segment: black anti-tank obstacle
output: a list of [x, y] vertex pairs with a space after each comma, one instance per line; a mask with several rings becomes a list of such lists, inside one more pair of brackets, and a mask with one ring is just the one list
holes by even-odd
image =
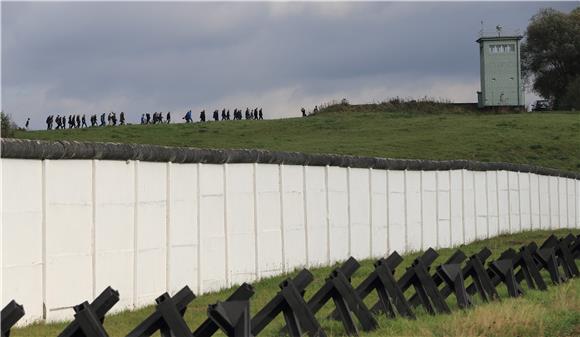
[[[422, 256], [415, 259], [411, 265], [397, 282], [399, 287], [403, 293], [410, 287], [413, 286], [418, 297], [418, 300], [428, 313], [432, 314], [441, 313], [449, 313], [450, 310], [428, 271], [431, 264], [436, 260], [439, 254], [430, 247]], [[383, 305], [377, 302], [372, 308], [373, 312], [379, 312]]]
[[[185, 329], [184, 325], [187, 326], [183, 320], [183, 316], [189, 303], [195, 299], [195, 296], [189, 287], [186, 286], [172, 297], [165, 293], [156, 299], [157, 306], [155, 311], [151, 314], [133, 330], [126, 337], [147, 337], [152, 335], [159, 330], [162, 337], [172, 337], [171, 333], [173, 333], [178, 337], [176, 333], [185, 333]], [[188, 328], [189, 336], [191, 333]]]
[[562, 239], [558, 239], [553, 233], [541, 246], [541, 248], [554, 248], [559, 264], [562, 268], [567, 279], [568, 278], [576, 277], [580, 276], [580, 272], [576, 266], [575, 261], [570, 250], [570, 246], [574, 240], [572, 235], [570, 235]]
[[59, 337], [79, 337], [108, 336], [103, 326], [105, 316], [119, 300], [119, 292], [110, 287], [107, 287], [90, 304], [86, 301], [72, 308], [75, 310], [74, 320], [59, 334]]
[[9, 337], [11, 329], [25, 314], [24, 307], [16, 302], [17, 301], [12, 300], [1, 310], [0, 315], [0, 329], [1, 337]]
[[[468, 261], [462, 270], [463, 276], [466, 281], [470, 277], [473, 283], [465, 289], [470, 296], [478, 293], [483, 302], [487, 302], [499, 298], [497, 292], [488, 272], [485, 268], [484, 265], [486, 261], [492, 254], [490, 250], [486, 246], [479, 252], [469, 257]], [[451, 288], [447, 285], [442, 291], [443, 296], [444, 295], [451, 292]]]
[[250, 334], [244, 335], [240, 335], [241, 332], [248, 332], [251, 327], [251, 320], [249, 314], [249, 301], [255, 292], [252, 286], [248, 283], [244, 283], [239, 287], [223, 302], [219, 302], [213, 305], [208, 308], [208, 318], [192, 333], [196, 337], [208, 337], [212, 336], [220, 329], [230, 337], [235, 336], [249, 336]]
[[304, 269], [293, 278], [284, 280], [279, 286], [281, 290], [275, 295], [273, 299], [262, 308], [252, 319], [251, 323], [253, 336], [256, 336], [281, 313], [283, 314], [286, 324], [288, 332], [291, 337], [300, 337], [306, 335], [313, 337], [327, 337], [316, 318], [303, 298], [304, 289], [313, 281], [313, 276], [308, 270]]
[[370, 311], [352, 286], [349, 279], [360, 266], [358, 262], [355, 258], [351, 257], [339, 267], [333, 270], [327, 278], [325, 284], [308, 300], [308, 306], [314, 315], [331, 299], [333, 300], [339, 317], [348, 335], [353, 336], [358, 335], [356, 325], [353, 319], [352, 315], [356, 316], [364, 331], [371, 331], [377, 328], [377, 322]]
[[[463, 262], [467, 258], [465, 254], [460, 250], [456, 250], [442, 265], [449, 264], [459, 264]], [[444, 283], [444, 278], [436, 272], [432, 277], [434, 283], [437, 288]], [[409, 301], [415, 307], [422, 304], [421, 299], [417, 293], [416, 293], [411, 296]], [[445, 299], [454, 291], [450, 291], [445, 293], [441, 292], [441, 296]], [[429, 266], [427, 266], [427, 270], [431, 269], [429, 264]]]

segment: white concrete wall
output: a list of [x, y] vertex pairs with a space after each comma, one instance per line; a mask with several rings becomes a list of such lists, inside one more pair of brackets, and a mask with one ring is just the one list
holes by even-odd
[[252, 164], [179, 164], [130, 161], [2, 159], [2, 307], [13, 298], [24, 305], [27, 313], [21, 324], [44, 319], [51, 321], [72, 318], [72, 305], [92, 299], [108, 285], [120, 291], [121, 299], [114, 311], [150, 305], [157, 296], [166, 291], [174, 293], [186, 284], [199, 294], [290, 271], [297, 268], [326, 265], [354, 256], [359, 259], [383, 256], [395, 251], [402, 253], [434, 247], [449, 247], [505, 233], [515, 233], [523, 230], [580, 227], [580, 181], [526, 173], [499, 171], [475, 172], [464, 170], [442, 171], [390, 171], [373, 169]]

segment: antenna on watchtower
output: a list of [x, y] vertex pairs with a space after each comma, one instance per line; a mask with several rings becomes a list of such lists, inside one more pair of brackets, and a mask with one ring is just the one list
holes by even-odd
[[496, 28], [497, 34], [498, 32], [498, 37], [501, 37], [501, 32], [503, 27], [501, 25], [497, 25]]
[[483, 37], [484, 33], [484, 22], [485, 21], [481, 20], [481, 26], [480, 33], [480, 37]]

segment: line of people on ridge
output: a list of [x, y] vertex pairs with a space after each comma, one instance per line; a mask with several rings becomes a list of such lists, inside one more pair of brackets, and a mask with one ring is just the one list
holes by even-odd
[[[263, 120], [263, 113], [262, 108], [256, 108], [252, 110], [248, 108], [246, 108], [244, 116], [246, 120]], [[221, 112], [221, 120], [231, 120], [232, 115], [229, 109], [227, 111], [224, 107]], [[242, 110], [236, 108], [233, 112], [233, 120], [243, 120]], [[192, 114], [192, 110], [188, 110], [182, 119], [184, 119], [188, 124], [193, 122]], [[213, 121], [220, 121], [220, 114], [219, 109], [215, 109], [213, 113]], [[199, 118], [200, 122], [206, 122], [206, 114], [205, 110], [201, 110]]]
[[[47, 130], [58, 129], [66, 129], [68, 125], [68, 129], [77, 128], [84, 128], [89, 127], [87, 123], [86, 115], [63, 115], [57, 114], [56, 116], [50, 115], [46, 118]], [[125, 113], [120, 111], [118, 119], [116, 112], [110, 112], [109, 114], [103, 113], [100, 116], [100, 123], [98, 122], [98, 118], [96, 114], [90, 115], [90, 127], [105, 126], [109, 125], [113, 126], [120, 125], [125, 125]], [[27, 128], [28, 124], [29, 120], [27, 120]]]
[[140, 124], [144, 125], [145, 124], [164, 124], [162, 123], [170, 124], [171, 122], [171, 113], [167, 111], [165, 122], [163, 119], [163, 113], [161, 112], [156, 112], [152, 114], [148, 113], [146, 113], [142, 114]]

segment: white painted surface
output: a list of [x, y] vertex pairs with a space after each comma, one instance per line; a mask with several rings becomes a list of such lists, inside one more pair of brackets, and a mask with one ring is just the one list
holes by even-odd
[[451, 244], [451, 203], [450, 180], [450, 171], [437, 171], [437, 226], [438, 230], [437, 247], [449, 247]]
[[348, 170], [337, 167], [328, 167], [328, 205], [329, 227], [329, 261], [332, 263], [348, 258], [350, 254], [350, 245], [349, 238], [350, 230], [349, 225]]
[[387, 237], [390, 252], [396, 251], [401, 252], [406, 251], [406, 213], [405, 190], [405, 171], [387, 171], [388, 177], [388, 233]]
[[25, 306], [27, 314], [21, 324], [43, 319], [56, 320], [72, 318], [72, 305], [92, 299], [108, 285], [120, 291], [121, 298], [114, 311], [151, 305], [155, 297], [166, 291], [174, 293], [187, 284], [198, 294], [300, 268], [327, 265], [352, 255], [360, 259], [383, 256], [396, 250], [401, 253], [435, 247], [451, 247], [506, 232], [542, 228], [578, 227], [580, 222], [580, 180], [504, 171], [474, 172], [465, 170], [445, 171], [391, 171], [370, 169], [253, 164], [182, 164], [87, 160], [50, 161], [2, 159], [2, 306], [13, 298]]
[[98, 292], [109, 286], [128, 296], [122, 297], [114, 309], [119, 310], [133, 308], [134, 279], [133, 268], [134, 248], [135, 184], [135, 162], [115, 161], [102, 161], [94, 160], [95, 173], [94, 177], [95, 199], [95, 280], [94, 292]]
[[430, 247], [436, 248], [438, 245], [438, 235], [437, 202], [437, 186], [436, 171], [422, 171], [422, 190], [421, 194], [422, 199], [421, 203], [422, 209], [422, 249], [426, 249]]
[[387, 180], [387, 170], [371, 170], [371, 213], [372, 211], [371, 218], [372, 231], [371, 235], [372, 253], [372, 257], [378, 257], [385, 256], [389, 250], [388, 243], [388, 215]]
[[306, 217], [307, 257], [306, 264], [308, 267], [325, 265], [329, 263], [329, 243], [328, 238], [329, 232], [329, 223], [327, 205], [326, 173], [326, 168], [322, 167], [304, 167], [306, 192], [305, 199]]
[[42, 317], [43, 313], [43, 207], [43, 192], [42, 161], [37, 161], [14, 159], [1, 159], [2, 179], [2, 262], [2, 290], [1, 303], [2, 307], [13, 299], [17, 299], [18, 303], [24, 305], [26, 314], [19, 323], [27, 324]]

